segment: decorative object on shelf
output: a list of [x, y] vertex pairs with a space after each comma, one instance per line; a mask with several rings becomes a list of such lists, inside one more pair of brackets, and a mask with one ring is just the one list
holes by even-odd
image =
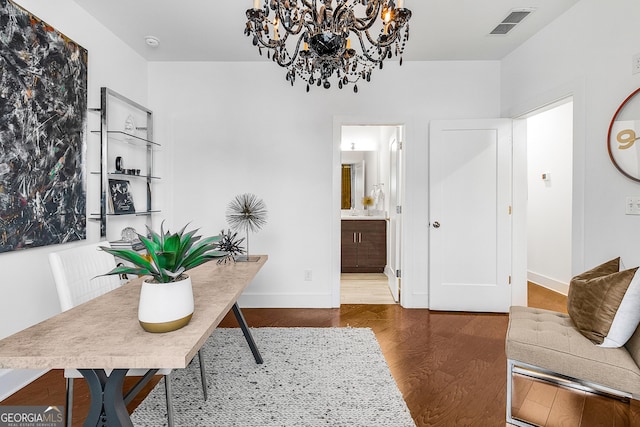
[[121, 236], [122, 240], [126, 241], [131, 242], [138, 240], [138, 234], [136, 230], [132, 227], [125, 227], [121, 232]]
[[381, 184], [375, 184], [373, 189], [371, 193], [371, 197], [375, 200], [373, 204], [375, 209], [378, 210], [384, 210], [384, 203], [385, 197], [383, 189], [384, 185], [384, 183], [379, 183]]
[[369, 81], [374, 68], [382, 68], [384, 60], [397, 55], [402, 66], [402, 54], [409, 36], [409, 22], [412, 12], [404, 7], [404, 0], [387, 0], [254, 0], [253, 8], [246, 10], [247, 20], [244, 34], [252, 37], [253, 45], [257, 46], [261, 56], [263, 48], [267, 49], [267, 56], [279, 65], [287, 69], [286, 78], [293, 86], [297, 76], [307, 82], [306, 91], [315, 84], [330, 89], [332, 78], [340, 89], [349, 84], [354, 84], [353, 91], [358, 92], [357, 82], [361, 79]]
[[[140, 251], [144, 249], [144, 245], [137, 238], [131, 241], [122, 239], [118, 240], [110, 241], [109, 243], [112, 248], [121, 249], [131, 249], [136, 251]], [[117, 265], [123, 265], [122, 263]]]
[[123, 160], [121, 156], [117, 156], [115, 160], [115, 171], [118, 172], [122, 172], [123, 170]]
[[249, 231], [256, 232], [260, 230], [266, 223], [267, 211], [265, 203], [255, 195], [250, 193], [246, 193], [237, 196], [230, 202], [227, 208], [226, 217], [228, 223], [233, 230], [245, 229], [246, 233], [246, 256], [240, 256], [235, 259], [238, 261], [257, 261], [260, 257], [249, 257]]
[[237, 232], [233, 232], [230, 230], [225, 231], [221, 229], [220, 236], [221, 238], [218, 247], [219, 250], [228, 254], [229, 255], [216, 261], [219, 263], [225, 263], [230, 260], [235, 261], [235, 256], [245, 253], [244, 247], [242, 245], [244, 238], [237, 238]]
[[104, 275], [127, 274], [152, 276], [143, 280], [140, 296], [138, 312], [139, 322], [144, 329], [150, 332], [166, 332], [178, 329], [188, 324], [192, 316], [194, 308], [191, 279], [185, 272], [212, 259], [227, 256], [227, 253], [218, 251], [220, 236], [202, 238], [196, 235], [197, 229], [185, 232], [186, 226], [176, 233], [163, 230], [163, 222], [159, 234], [148, 228], [149, 238], [137, 234], [145, 249], [145, 253], [141, 254], [134, 250], [103, 247], [101, 249], [132, 264], [132, 266], [118, 266]]
[[618, 108], [615, 113], [610, 124], [608, 134], [608, 150], [610, 158], [616, 168], [624, 175], [634, 181], [640, 182], [640, 146], [638, 140], [640, 140], [640, 89], [637, 89], [626, 98]]
[[113, 179], [109, 179], [109, 190], [112, 212], [115, 214], [128, 214], [135, 213], [135, 208], [132, 195], [130, 189], [130, 182], [127, 180]]
[[374, 202], [374, 201], [373, 197], [369, 196], [364, 196], [362, 199], [362, 203], [364, 208], [365, 214], [366, 215], [370, 215], [369, 207], [373, 206]]
[[126, 119], [124, 125], [124, 132], [132, 135], [135, 133], [136, 129], [135, 121], [132, 115], [129, 115]]
[[43, 21], [10, 0], [0, 0], [0, 52], [0, 183], [2, 198], [0, 205], [0, 253], [86, 239], [86, 210], [85, 129], [87, 106], [87, 50]]

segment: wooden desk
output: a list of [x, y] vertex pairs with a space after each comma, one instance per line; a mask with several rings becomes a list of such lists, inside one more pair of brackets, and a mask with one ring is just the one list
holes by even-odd
[[[164, 368], [185, 368], [230, 309], [233, 309], [258, 363], [262, 361], [236, 302], [243, 291], [267, 260], [267, 255], [261, 255], [257, 262], [237, 262], [218, 265], [214, 260], [188, 271], [192, 279], [195, 308], [193, 317], [188, 325], [176, 331], [165, 333], [150, 333], [143, 330], [138, 321], [137, 308], [142, 278], [136, 279], [113, 291], [50, 318], [0, 341], [0, 368], [31, 369], [60, 369], [71, 368], [80, 369], [87, 380], [92, 391], [91, 409], [85, 425], [98, 426], [102, 417], [106, 417], [108, 426], [133, 426], [123, 402], [122, 382], [128, 369], [135, 368], [153, 369]], [[108, 377], [104, 369], [115, 369]]]

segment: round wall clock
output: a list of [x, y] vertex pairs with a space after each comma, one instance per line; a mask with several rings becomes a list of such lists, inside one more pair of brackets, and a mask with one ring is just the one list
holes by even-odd
[[637, 89], [625, 99], [615, 113], [609, 126], [608, 139], [608, 149], [609, 155], [614, 165], [622, 174], [635, 181], [640, 182], [640, 89]]

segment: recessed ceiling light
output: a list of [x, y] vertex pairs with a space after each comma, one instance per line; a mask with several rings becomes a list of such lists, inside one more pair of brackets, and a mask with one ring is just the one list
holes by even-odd
[[154, 36], [145, 36], [145, 43], [149, 46], [154, 48], [158, 47], [160, 42], [158, 38]]

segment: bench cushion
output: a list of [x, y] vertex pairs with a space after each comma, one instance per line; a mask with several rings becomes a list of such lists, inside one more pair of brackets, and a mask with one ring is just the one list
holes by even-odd
[[506, 358], [537, 366], [567, 376], [591, 382], [640, 396], [640, 370], [625, 347], [615, 348], [604, 348], [595, 345], [578, 331], [567, 314], [535, 308], [513, 306], [510, 310], [510, 317], [506, 340]]

